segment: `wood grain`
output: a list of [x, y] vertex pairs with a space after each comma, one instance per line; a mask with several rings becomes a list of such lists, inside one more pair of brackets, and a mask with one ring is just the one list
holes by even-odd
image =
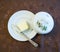
[[[0, 0], [0, 52], [60, 52], [60, 0]], [[39, 44], [39, 47], [37, 48], [33, 47], [28, 41], [26, 42], [21, 42], [17, 41], [11, 37], [7, 29], [7, 24], [10, 17], [14, 12], [19, 11], [20, 10], [28, 10], [34, 12], [32, 13], [36, 13], [40, 11], [44, 11], [48, 12], [53, 16], [55, 24], [54, 28], [50, 33], [45, 35], [37, 34], [35, 38], [31, 39], [33, 40]]]

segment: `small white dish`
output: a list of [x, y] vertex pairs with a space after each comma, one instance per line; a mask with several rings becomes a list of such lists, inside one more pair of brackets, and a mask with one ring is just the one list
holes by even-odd
[[26, 32], [25, 33], [31, 40], [34, 36], [35, 38], [35, 36], [37, 32], [36, 33], [33, 29], [32, 31], [33, 27], [31, 26], [33, 26], [32, 21], [33, 20], [35, 15], [31, 12], [26, 10], [22, 10], [20, 11], [19, 11], [13, 14], [10, 18], [8, 22], [8, 30], [11, 36], [15, 39], [19, 41], [27, 41], [27, 40], [24, 36], [24, 35], [20, 33], [21, 34], [16, 33], [12, 28], [12, 24], [13, 24], [17, 25], [15, 24], [19, 23], [20, 20], [24, 20], [28, 21], [28, 22], [30, 25], [30, 29]]
[[[42, 34], [46, 34], [52, 31], [52, 30], [54, 26], [54, 21], [52, 17], [49, 13], [45, 12], [38, 12], [38, 14], [37, 12], [33, 21], [33, 24], [34, 28], [38, 33]], [[39, 21], [39, 22], [38, 23], [38, 21]], [[39, 24], [39, 25], [38, 26], [38, 24]]]

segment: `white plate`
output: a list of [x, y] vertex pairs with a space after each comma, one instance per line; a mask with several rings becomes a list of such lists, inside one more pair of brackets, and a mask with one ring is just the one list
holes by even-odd
[[[52, 17], [49, 13], [45, 12], [38, 12], [38, 14], [37, 12], [33, 21], [34, 27], [34, 28], [38, 33], [43, 34], [49, 33], [53, 28], [54, 26], [54, 21]], [[43, 29], [42, 31], [43, 27], [38, 27], [37, 22], [38, 20], [41, 25], [42, 23], [44, 27], [44, 24], [46, 28], [47, 27], [44, 31]]]
[[23, 34], [19, 33], [21, 34], [16, 33], [12, 28], [12, 26], [11, 28], [12, 24], [16, 24], [15, 25], [22, 19], [27, 20], [30, 25], [30, 28], [28, 32], [26, 33], [25, 33], [31, 40], [36, 34], [36, 32], [32, 30], [31, 32], [31, 29], [33, 29], [32, 25], [33, 27], [32, 21], [34, 18], [34, 14], [31, 12], [26, 10], [22, 10], [20, 11], [19, 11], [13, 14], [10, 18], [8, 22], [8, 30], [11, 36], [15, 39], [19, 41], [27, 41], [27, 40], [23, 35]]

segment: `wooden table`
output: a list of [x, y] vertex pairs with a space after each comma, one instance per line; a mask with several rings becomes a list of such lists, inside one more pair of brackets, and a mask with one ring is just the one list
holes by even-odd
[[[60, 0], [0, 0], [0, 52], [60, 52]], [[21, 42], [17, 41], [11, 37], [7, 29], [7, 27], [8, 21], [10, 17], [14, 12], [15, 12], [21, 10], [28, 10], [34, 12], [32, 13], [36, 13], [40, 11], [44, 11], [48, 12], [53, 16], [55, 24], [54, 28], [49, 34], [43, 35], [39, 34], [41, 35], [38, 34], [34, 37], [36, 38], [31, 39], [33, 40], [39, 44], [39, 47], [36, 48], [31, 45], [28, 41], [26, 42]]]

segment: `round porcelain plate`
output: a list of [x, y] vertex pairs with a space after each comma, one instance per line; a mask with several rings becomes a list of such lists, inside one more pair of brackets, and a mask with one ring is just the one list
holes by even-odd
[[38, 33], [43, 34], [49, 33], [53, 28], [54, 26], [54, 21], [52, 17], [49, 13], [45, 12], [38, 12], [38, 14], [37, 12], [33, 21], [34, 27], [34, 28]]
[[31, 12], [26, 10], [22, 10], [20, 11], [19, 11], [13, 14], [10, 18], [8, 22], [8, 30], [11, 36], [15, 39], [19, 41], [27, 41], [27, 40], [24, 36], [23, 34], [19, 33], [19, 34], [14, 31], [11, 26], [13, 25], [11, 24], [15, 24], [15, 25], [22, 19], [27, 20], [28, 21], [30, 25], [30, 30], [29, 28], [28, 32], [24, 33], [31, 39], [36, 35], [36, 32], [33, 30], [31, 29], [33, 29], [32, 24], [33, 26], [32, 21], [34, 17], [34, 14]]

